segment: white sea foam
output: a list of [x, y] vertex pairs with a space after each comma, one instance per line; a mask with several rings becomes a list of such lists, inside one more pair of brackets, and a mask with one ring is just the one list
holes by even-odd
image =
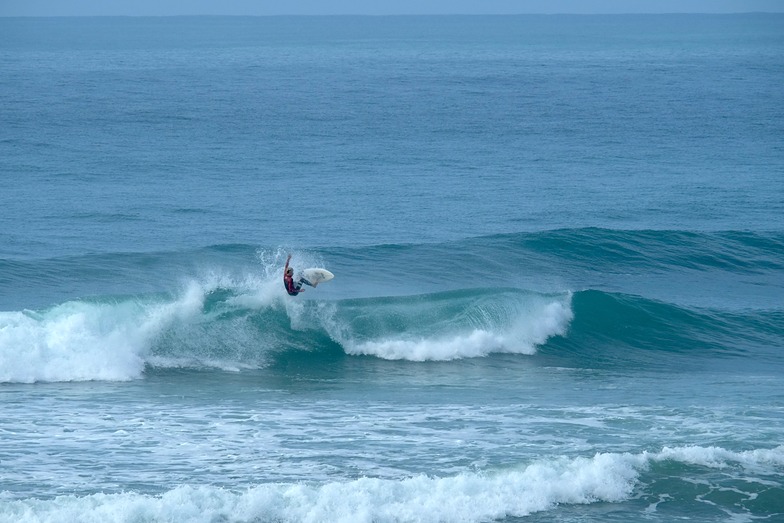
[[366, 478], [318, 485], [298, 484], [265, 484], [240, 492], [205, 486], [181, 486], [159, 496], [148, 496], [132, 493], [110, 495], [96, 494], [85, 497], [65, 496], [50, 500], [27, 500], [0, 502], [0, 522], [59, 521], [87, 522], [122, 521], [144, 522], [163, 521], [198, 522], [227, 521], [378, 522], [432, 521], [436, 522], [484, 521], [509, 515], [522, 516], [551, 508], [557, 504], [623, 500], [632, 492], [638, 473], [624, 457], [601, 454], [591, 458], [537, 463], [520, 470], [512, 470], [491, 474], [468, 473], [442, 478], [418, 475], [400, 480]]
[[733, 464], [737, 464], [749, 469], [771, 466], [784, 466], [784, 446], [780, 446], [773, 449], [759, 449], [739, 452], [735, 452], [719, 447], [712, 446], [710, 447], [688, 446], [675, 448], [666, 447], [656, 455], [656, 459], [661, 460], [671, 459], [680, 462], [715, 468], [723, 468]]
[[544, 297], [536, 299], [531, 298], [522, 306], [511, 307], [513, 314], [508, 314], [500, 324], [489, 328], [478, 328], [446, 335], [422, 336], [412, 338], [406, 333], [395, 334], [382, 339], [366, 341], [355, 341], [350, 338], [341, 340], [347, 353], [357, 355], [371, 355], [390, 360], [431, 361], [445, 361], [465, 358], [482, 357], [492, 353], [534, 354], [538, 346], [546, 342], [552, 336], [565, 334], [573, 317], [569, 296], [565, 299], [551, 299], [546, 302]]
[[[168, 367], [199, 365], [235, 370], [247, 365], [230, 357], [224, 361], [219, 354], [211, 354], [204, 340], [205, 329], [210, 329], [214, 339], [206, 343], [216, 345], [259, 346], [260, 340], [254, 338], [255, 333], [238, 328], [236, 324], [215, 322], [215, 318], [233, 310], [254, 310], [295, 307], [287, 312], [295, 320], [300, 304], [290, 304], [280, 283], [281, 275], [268, 267], [269, 274], [237, 276], [217, 271], [205, 272], [200, 278], [184, 280], [179, 291], [174, 297], [127, 297], [113, 301], [70, 301], [43, 311], [24, 311], [0, 312], [0, 382], [79, 381], [93, 380], [122, 381], [140, 378], [147, 364]], [[153, 355], [154, 344], [166, 335], [175, 338], [170, 351]], [[214, 299], [214, 293], [227, 293], [221, 299]], [[205, 305], [212, 300], [213, 310], [206, 310]]]
[[75, 380], [128, 380], [140, 376], [144, 365], [143, 354], [162, 319], [159, 313], [133, 302], [118, 304], [102, 304], [79, 302], [68, 302], [36, 316], [19, 312], [0, 313], [0, 382], [70, 381]]
[[210, 486], [181, 486], [157, 496], [133, 493], [63, 496], [49, 500], [29, 499], [0, 501], [0, 523], [55, 522], [147, 522], [172, 521], [197, 523], [219, 521], [233, 522], [256, 521], [339, 522], [478, 522], [510, 517], [520, 517], [570, 504], [615, 503], [629, 499], [639, 487], [639, 476], [654, 462], [669, 460], [718, 468], [738, 464], [744, 467], [780, 467], [784, 461], [784, 445], [773, 449], [738, 452], [712, 447], [666, 448], [659, 452], [627, 453], [601, 453], [588, 457], [544, 459], [522, 467], [492, 472], [469, 472], [447, 477], [415, 476], [397, 480], [368, 478], [317, 484], [295, 483], [267, 483], [239, 491]]
[[179, 297], [173, 300], [151, 299], [127, 299], [111, 302], [70, 301], [41, 312], [0, 312], [0, 382], [18, 382], [103, 380], [120, 381], [141, 378], [152, 345], [158, 336], [175, 322], [186, 322], [198, 316], [202, 310], [206, 289], [203, 284], [191, 282], [185, 286]]

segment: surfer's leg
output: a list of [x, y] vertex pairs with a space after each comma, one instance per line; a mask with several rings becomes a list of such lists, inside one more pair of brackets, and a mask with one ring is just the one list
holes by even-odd
[[304, 278], [300, 278], [299, 283], [300, 288], [303, 283], [309, 286], [314, 287], [316, 286], [314, 285], [303, 277]]

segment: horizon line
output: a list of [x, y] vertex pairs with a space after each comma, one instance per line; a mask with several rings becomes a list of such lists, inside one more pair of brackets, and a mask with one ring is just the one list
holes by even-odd
[[0, 14], [0, 18], [156, 18], [201, 17], [252, 18], [299, 17], [305, 18], [328, 17], [366, 17], [370, 18], [385, 17], [445, 17], [518, 16], [668, 16], [691, 15], [714, 16], [749, 15], [784, 15], [784, 11], [741, 11], [713, 12], [696, 11], [692, 12], [611, 12], [586, 13], [576, 12], [554, 12], [550, 13], [532, 12], [506, 13], [381, 13], [377, 14], [365, 13], [336, 13], [328, 14], [324, 13], [316, 14], [290, 13], [266, 14], [230, 14], [222, 13], [180, 14], [51, 14], [47, 15], [39, 14], [24, 14], [8, 15]]

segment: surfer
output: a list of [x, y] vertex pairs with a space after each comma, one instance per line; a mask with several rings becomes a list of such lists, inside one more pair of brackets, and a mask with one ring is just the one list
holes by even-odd
[[302, 289], [302, 285], [305, 284], [315, 288], [318, 284], [317, 282], [313, 284], [304, 278], [300, 278], [298, 282], [295, 283], [293, 278], [294, 272], [293, 268], [289, 267], [289, 263], [292, 256], [289, 254], [285, 264], [283, 280], [285, 288], [288, 294], [292, 296], [295, 296], [306, 289]]

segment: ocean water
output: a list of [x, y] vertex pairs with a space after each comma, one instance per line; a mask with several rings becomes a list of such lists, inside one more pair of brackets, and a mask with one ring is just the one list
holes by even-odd
[[[147, 18], [0, 18], [0, 522], [426, 522], [783, 521], [784, 510], [784, 15], [644, 16]], [[282, 266], [290, 252], [294, 267], [324, 266], [336, 279], [292, 299], [282, 289]]]

